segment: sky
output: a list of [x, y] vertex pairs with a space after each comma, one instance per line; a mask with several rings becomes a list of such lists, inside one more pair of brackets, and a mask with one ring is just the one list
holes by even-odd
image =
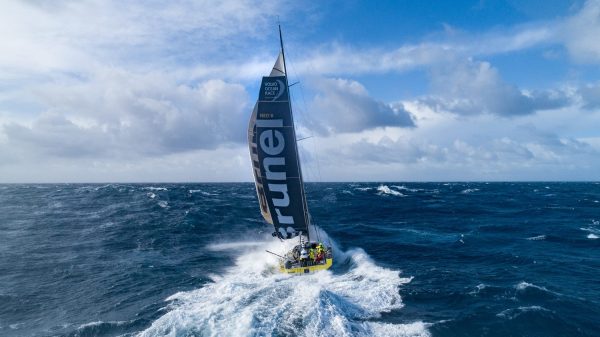
[[279, 51], [277, 23], [282, 25], [290, 83], [299, 82], [290, 89], [298, 137], [311, 137], [299, 142], [304, 179], [314, 181], [600, 181], [600, 0], [576, 1], [408, 1], [225, 1], [7, 0], [0, 9], [0, 183], [35, 182], [222, 182], [252, 181], [252, 172], [246, 139], [248, 120], [257, 97], [261, 78], [269, 73]]

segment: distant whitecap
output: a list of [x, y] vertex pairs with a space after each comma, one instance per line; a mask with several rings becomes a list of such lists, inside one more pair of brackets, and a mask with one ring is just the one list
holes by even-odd
[[404, 196], [406, 196], [404, 194], [398, 191], [390, 189], [387, 185], [381, 185], [377, 188], [378, 194], [383, 195]]
[[151, 187], [144, 187], [143, 189], [147, 190], [156, 191], [167, 191], [168, 189], [164, 187], [155, 187], [149, 186]]

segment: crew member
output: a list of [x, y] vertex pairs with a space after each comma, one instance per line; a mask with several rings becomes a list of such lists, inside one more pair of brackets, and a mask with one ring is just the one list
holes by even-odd
[[306, 264], [306, 260], [308, 259], [308, 255], [307, 252], [303, 246], [300, 253], [300, 259], [302, 266], [305, 266]]
[[317, 246], [317, 252], [315, 262], [317, 263], [323, 260], [324, 256], [324, 248], [322, 244], [320, 242]]

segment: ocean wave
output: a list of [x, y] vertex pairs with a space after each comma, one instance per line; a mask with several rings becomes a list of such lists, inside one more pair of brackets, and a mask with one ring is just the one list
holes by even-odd
[[468, 189], [463, 190], [459, 193], [466, 194], [472, 193], [478, 191], [480, 190], [477, 188], [470, 188]]
[[416, 192], [421, 191], [424, 189], [413, 188], [409, 188], [403, 185], [393, 185], [391, 186], [399, 190], [402, 190], [410, 192]]
[[330, 203], [335, 203], [337, 202], [337, 198], [335, 194], [328, 194], [324, 196], [323, 195], [322, 201]]
[[545, 287], [523, 281], [514, 286], [517, 292], [517, 296], [520, 298], [525, 298], [523, 297], [532, 298], [547, 297], [562, 296], [562, 294], [548, 289]]
[[79, 330], [87, 328], [100, 326], [103, 325], [114, 325], [118, 326], [123, 325], [129, 323], [129, 321], [111, 321], [107, 322], [101, 321], [93, 321], [95, 322], [91, 322], [80, 325], [77, 329]]
[[177, 293], [169, 297], [169, 311], [152, 323], [150, 327], [139, 333], [139, 337], [174, 335], [239, 336], [270, 335], [318, 336], [397, 336], [430, 337], [425, 323], [419, 321], [406, 324], [396, 324], [377, 322], [382, 313], [400, 309], [403, 305], [399, 290], [402, 285], [410, 282], [412, 278], [401, 277], [398, 271], [377, 266], [362, 249], [355, 249], [345, 252], [334, 250], [338, 268], [348, 267], [347, 272], [341, 274], [325, 271], [309, 275], [295, 276], [276, 273], [277, 258], [264, 252], [265, 248], [279, 253], [282, 244], [271, 241], [245, 243], [240, 242], [215, 244], [209, 247], [216, 250], [242, 247], [249, 250], [237, 257], [236, 264], [220, 276], [214, 276], [212, 282], [196, 290]]
[[514, 286], [516, 290], [521, 291], [528, 289], [526, 288], [532, 288], [548, 292], [552, 292], [546, 288], [542, 286], [538, 286], [534, 284], [523, 281]]
[[154, 193], [150, 192], [148, 192], [147, 195], [149, 198], [154, 199], [156, 196]]
[[150, 187], [146, 187], [142, 188], [145, 190], [158, 191], [165, 191], [169, 190], [165, 187], [156, 187], [148, 186]]
[[48, 208], [52, 209], [56, 208], [60, 208], [64, 206], [64, 203], [60, 201], [54, 201], [48, 204]]
[[481, 283], [474, 287], [476, 288], [467, 294], [474, 296], [475, 296], [479, 294], [480, 292], [488, 287], [486, 284]]
[[160, 207], [165, 208], [169, 207], [168, 206], [168, 202], [166, 201], [160, 201], [157, 203]]
[[592, 220], [592, 223], [587, 227], [580, 227], [579, 229], [588, 233], [589, 234], [585, 237], [588, 239], [592, 239], [594, 240], [599, 238], [600, 232], [600, 228], [596, 227], [600, 225], [600, 221], [596, 220]]
[[[94, 336], [117, 335], [122, 335], [123, 329], [127, 329], [127, 326], [130, 325], [135, 324], [135, 321], [95, 321], [83, 324], [76, 328], [75, 332], [68, 335], [81, 336]], [[71, 324], [69, 323], [63, 325], [63, 329]]]
[[546, 239], [546, 235], [537, 235], [539, 236], [535, 236], [526, 238], [526, 240], [535, 241], [545, 240]]
[[404, 194], [398, 191], [390, 189], [387, 185], [379, 185], [377, 189], [379, 195], [386, 195], [401, 196], [405, 196]]
[[575, 210], [575, 208], [574, 207], [564, 206], [544, 206], [545, 209], [562, 210]]
[[111, 188], [115, 185], [111, 184], [105, 184], [107, 185], [99, 186], [95, 187], [94, 190], [97, 191], [101, 190], [102, 189]]
[[551, 311], [545, 308], [540, 306], [535, 305], [533, 306], [523, 306], [516, 308], [512, 308], [504, 310], [496, 315], [498, 317], [504, 318], [510, 320], [515, 318], [524, 313], [529, 312], [543, 311], [544, 312], [551, 312]]
[[358, 187], [354, 189], [361, 191], [366, 191], [371, 190], [374, 188], [372, 187]]
[[218, 195], [213, 193], [208, 192], [198, 189], [190, 189], [192, 190], [188, 190], [189, 195], [190, 194], [201, 193], [202, 195], [209, 196], [213, 196]]

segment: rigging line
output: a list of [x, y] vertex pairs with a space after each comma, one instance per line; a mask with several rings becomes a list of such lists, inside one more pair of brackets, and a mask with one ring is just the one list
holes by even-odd
[[[315, 160], [317, 163], [318, 182], [322, 182], [322, 177], [320, 167], [320, 162], [318, 154], [318, 152], [316, 149], [316, 143], [317, 142], [313, 141], [313, 151], [315, 154]], [[300, 86], [300, 92], [304, 105], [307, 106], [305, 97], [304, 92], [302, 89], [302, 86]], [[310, 72], [315, 73], [314, 68], [312, 63], [309, 58], [308, 64], [309, 70]], [[311, 131], [311, 136], [314, 136], [314, 131], [309, 129], [310, 133]]]
[[[316, 143], [314, 140], [312, 143], [313, 151], [315, 155], [315, 160], [317, 164], [317, 178], [318, 182], [322, 183], [322, 176], [320, 168], [320, 162], [317, 149], [316, 148]], [[300, 94], [304, 107], [307, 107], [306, 99], [302, 85], [298, 86], [300, 93]], [[309, 133], [310, 131], [310, 135], [309, 137], [313, 138], [314, 136], [314, 132], [312, 129], [308, 128]], [[307, 117], [302, 114], [303, 120], [307, 122]], [[312, 69], [313, 68], [311, 63], [309, 62], [308, 66]], [[293, 64], [290, 64], [290, 67], [294, 68]], [[296, 71], [293, 72], [297, 73]], [[305, 113], [308, 114], [308, 112]]]
[[[306, 104], [304, 99], [304, 106], [296, 103], [295, 110], [296, 114], [295, 115], [297, 121], [299, 125], [308, 125], [308, 120], [306, 116]], [[304, 176], [307, 172], [309, 177], [318, 178], [314, 172], [314, 168], [309, 165], [309, 166], [302, 167], [307, 170], [303, 173]], [[286, 66], [289, 66], [291, 69], [291, 73], [296, 74], [296, 78], [298, 78], [298, 73], [295, 68], [293, 63], [286, 62]], [[292, 90], [289, 90], [290, 97], [290, 101], [298, 101], [293, 94]], [[300, 156], [306, 159], [308, 155], [307, 155], [306, 151], [299, 151], [299, 156]], [[290, 88], [295, 85], [302, 82], [299, 80], [287, 86]], [[297, 139], [298, 141], [313, 137], [311, 136], [313, 135]], [[300, 90], [302, 90], [302, 86], [300, 86]], [[298, 149], [304, 149], [304, 147]], [[306, 163], [306, 160], [302, 162]], [[287, 75], [291, 77], [290, 74]], [[309, 129], [305, 127], [304, 129]]]
[[[303, 109], [298, 109], [298, 105], [296, 111], [299, 112], [299, 117], [307, 124], [308, 119], [307, 117], [308, 113], [306, 108], [307, 106], [306, 100], [302, 84], [299, 87], [301, 99], [303, 104]], [[316, 148], [317, 146], [315, 140], [312, 143], [313, 152], [315, 155], [315, 160], [317, 164], [317, 172], [316, 176], [317, 182], [322, 183], [322, 177], [320, 167], [320, 163], [317, 149]], [[311, 217], [309, 223], [313, 225], [314, 231], [317, 237], [318, 242], [321, 242], [320, 233], [316, 224]], [[297, 140], [298, 141], [310, 138], [314, 138], [314, 131], [307, 127], [311, 135]], [[289, 65], [294, 74], [298, 74], [293, 64], [289, 64]], [[298, 81], [288, 86], [288, 88], [296, 84], [301, 83]], [[292, 101], [291, 89], [289, 92], [290, 96], [290, 101]], [[329, 238], [329, 246], [331, 246], [331, 241]], [[290, 74], [285, 74], [288, 76]], [[312, 69], [312, 65], [310, 65]]]
[[[322, 177], [320, 167], [320, 163], [318, 155], [318, 152], [316, 148], [316, 141], [312, 141], [313, 152], [315, 155], [315, 160], [317, 164], [317, 173], [316, 177], [318, 182], [322, 184]], [[311, 222], [313, 225], [314, 231], [317, 237], [318, 242], [321, 242], [320, 233], [317, 226], [315, 222], [311, 218]], [[299, 87], [301, 99], [304, 106], [307, 106], [305, 97], [302, 84]], [[308, 129], [311, 135], [298, 140], [308, 139], [309, 138], [314, 138], [314, 132], [310, 129]], [[302, 116], [305, 121], [307, 120], [306, 116], [304, 115], [305, 111], [301, 111], [303, 112]], [[328, 239], [329, 246], [331, 247], [331, 241], [332, 240]], [[289, 65], [292, 67], [293, 69], [293, 65]]]
[[[288, 80], [289, 76], [287, 69], [285, 57], [285, 53], [282, 35], [281, 26], [282, 25], [278, 25], [279, 34], [281, 51], [282, 58], [285, 75], [285, 81], [286, 89], [288, 88], [289, 84]], [[305, 219], [305, 225], [307, 229], [310, 225], [310, 221], [307, 202], [306, 195], [304, 189], [305, 188], [301, 188], [301, 193], [303, 212]], [[289, 90], [287, 90], [288, 98], [289, 96], [288, 104], [290, 112], [290, 117], [293, 125], [295, 125], [294, 122], [292, 107], [290, 99], [291, 99], [291, 94]], [[300, 178], [300, 183], [302, 187], [304, 183], [302, 177], [301, 164], [299, 164], [297, 170], [298, 168], [298, 175]], [[296, 157], [297, 162], [300, 163], [299, 154], [297, 143], [295, 143]], [[294, 140], [296, 136], [295, 128], [291, 128]], [[309, 233], [307, 233], [307, 237], [309, 240]]]
[[[297, 116], [300, 118], [298, 119], [303, 121], [304, 125], [309, 125], [308, 110], [306, 109], [307, 105], [303, 89], [303, 85], [298, 86], [300, 93], [300, 98], [303, 104], [297, 104], [296, 106]], [[311, 171], [306, 173], [311, 173], [311, 176], [318, 182], [322, 182], [322, 179], [320, 169], [320, 164], [318, 160], [318, 156], [316, 156], [317, 164], [316, 173], [314, 167], [305, 167]], [[314, 137], [314, 132], [308, 127], [304, 129], [307, 129], [310, 133], [309, 137], [305, 137], [302, 139], [310, 138]], [[293, 63], [289, 64], [289, 65], [293, 73], [298, 74], [295, 68]], [[315, 150], [316, 144], [314, 141], [312, 144], [312, 150], [316, 155], [317, 153]], [[293, 84], [302, 83], [300, 80]], [[305, 156], [304, 152], [301, 156]], [[291, 89], [290, 94], [291, 96]]]
[[317, 238], [318, 242], [321, 242], [321, 240], [319, 232], [317, 227], [315, 223], [313, 223], [314, 228]]
[[[309, 233], [310, 229], [309, 228], [312, 223], [314, 227], [313, 220], [314, 219], [310, 216], [310, 212], [308, 210], [308, 201], [304, 201], [306, 202], [305, 218], [306, 217], [308, 222], [307, 229], [307, 237], [310, 237]], [[305, 169], [302, 175], [303, 184], [305, 176], [313, 177], [315, 176], [313, 167], [312, 169], [310, 166], [311, 165], [302, 167]], [[305, 158], [303, 161], [299, 161], [300, 165], [302, 165], [302, 162], [306, 163], [306, 156], [307, 156], [306, 151], [300, 151], [305, 149], [302, 147], [297, 147], [297, 154], [299, 158]], [[296, 112], [295, 116], [302, 120], [306, 121], [305, 114], [304, 110], [297, 106], [295, 110]], [[289, 90], [289, 94], [290, 96], [289, 101], [290, 103], [294, 101], [292, 92], [293, 91]], [[307, 136], [296, 140], [297, 143], [302, 140], [313, 137], [311, 136]], [[306, 192], [304, 196], [306, 199]], [[292, 65], [289, 66], [293, 69]], [[300, 82], [296, 82], [295, 84]]]

